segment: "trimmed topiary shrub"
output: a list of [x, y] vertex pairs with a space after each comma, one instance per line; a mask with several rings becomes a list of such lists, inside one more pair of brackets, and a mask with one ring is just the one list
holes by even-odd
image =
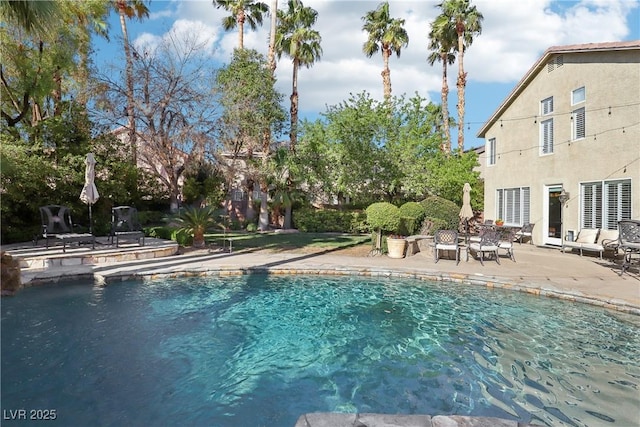
[[450, 229], [457, 230], [460, 219], [459, 218], [460, 207], [458, 207], [455, 203], [438, 196], [430, 196], [419, 203], [424, 207], [426, 217], [434, 221], [436, 219], [444, 221], [445, 226], [438, 229]]
[[425, 209], [419, 202], [408, 202], [399, 207], [400, 221], [399, 234], [406, 235], [412, 235], [416, 233], [423, 221], [425, 216]]
[[372, 230], [379, 230], [383, 232], [393, 233], [397, 233], [400, 225], [400, 209], [392, 204], [387, 202], [379, 202], [371, 204], [366, 210], [367, 222]]

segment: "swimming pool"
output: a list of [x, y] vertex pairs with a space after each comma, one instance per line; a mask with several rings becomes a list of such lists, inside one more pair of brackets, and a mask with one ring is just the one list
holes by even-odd
[[637, 316], [506, 291], [404, 279], [249, 275], [230, 278], [192, 278], [118, 283], [102, 288], [76, 282], [22, 290], [17, 297], [2, 299], [2, 391], [3, 425], [21, 425], [20, 420], [7, 420], [11, 410], [55, 411], [55, 419], [46, 425], [165, 426], [293, 426], [300, 414], [319, 411], [442, 414], [491, 416], [550, 425], [634, 425], [638, 421], [640, 370], [640, 320]]

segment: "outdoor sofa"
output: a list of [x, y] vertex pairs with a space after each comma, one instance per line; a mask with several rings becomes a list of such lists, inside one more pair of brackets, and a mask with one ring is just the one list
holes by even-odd
[[562, 245], [562, 253], [568, 248], [572, 250], [575, 249], [579, 250], [581, 256], [583, 255], [583, 251], [592, 252], [598, 252], [601, 260], [605, 250], [617, 251], [618, 245], [618, 238], [619, 234], [618, 230], [600, 229], [585, 228], [580, 230], [574, 242], [564, 238]]

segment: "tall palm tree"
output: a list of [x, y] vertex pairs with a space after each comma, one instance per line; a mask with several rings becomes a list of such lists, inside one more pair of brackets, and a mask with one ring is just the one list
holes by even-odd
[[442, 118], [442, 129], [444, 136], [441, 146], [441, 152], [448, 154], [451, 152], [451, 141], [449, 117], [448, 104], [448, 95], [449, 91], [447, 70], [449, 65], [451, 65], [456, 61], [454, 52], [457, 41], [457, 34], [454, 27], [450, 24], [449, 19], [444, 15], [439, 15], [431, 24], [431, 29], [429, 35], [429, 43], [428, 47], [431, 52], [427, 59], [429, 64], [433, 66], [436, 61], [441, 62], [443, 67], [442, 74], [441, 104]]
[[222, 19], [223, 27], [227, 32], [237, 26], [239, 31], [239, 49], [244, 49], [244, 44], [243, 40], [244, 32], [244, 24], [248, 23], [252, 30], [256, 29], [258, 25], [262, 25], [263, 19], [263, 15], [268, 12], [269, 8], [267, 4], [253, 0], [213, 0], [213, 5], [217, 8], [223, 8], [232, 14]]
[[270, 30], [268, 52], [268, 65], [273, 74], [276, 69], [275, 52], [275, 48], [277, 25], [277, 20], [278, 0], [271, 0], [270, 13]]
[[381, 49], [384, 65], [382, 73], [384, 93], [385, 100], [389, 100], [391, 96], [391, 84], [389, 64], [389, 58], [394, 51], [399, 58], [400, 56], [402, 47], [408, 46], [409, 38], [407, 33], [404, 27], [405, 19], [391, 18], [389, 12], [389, 3], [385, 2], [380, 4], [376, 10], [370, 11], [361, 19], [365, 22], [362, 29], [370, 34], [363, 46], [363, 52], [370, 58]]
[[123, 38], [126, 64], [125, 75], [126, 81], [127, 103], [126, 111], [128, 122], [128, 132], [129, 142], [131, 146], [131, 160], [133, 165], [137, 165], [137, 136], [135, 120], [135, 109], [132, 55], [128, 35], [126, 19], [137, 18], [141, 20], [149, 16], [149, 10], [142, 0], [113, 0], [115, 8], [119, 15]]
[[10, 21], [22, 27], [27, 33], [37, 35], [43, 35], [55, 28], [59, 21], [61, 13], [59, 3], [52, 1], [0, 1], [0, 15], [3, 21]]
[[457, 79], [458, 99], [458, 149], [461, 154], [464, 150], [464, 127], [465, 101], [466, 73], [464, 70], [464, 57], [465, 49], [472, 44], [474, 36], [481, 34], [483, 15], [477, 10], [476, 6], [472, 6], [470, 0], [446, 0], [438, 6], [442, 9], [443, 15], [447, 16], [455, 27], [458, 43], [457, 49], [458, 61], [458, 75]]
[[316, 10], [304, 6], [301, 0], [288, 0], [288, 11], [278, 11], [278, 17], [279, 23], [276, 38], [276, 51], [279, 59], [283, 53], [292, 59], [293, 67], [292, 88], [290, 112], [290, 150], [294, 153], [297, 140], [297, 131], [299, 96], [298, 91], [298, 71], [300, 66], [310, 67], [322, 56], [321, 37], [318, 31], [311, 28], [316, 22], [318, 14]]

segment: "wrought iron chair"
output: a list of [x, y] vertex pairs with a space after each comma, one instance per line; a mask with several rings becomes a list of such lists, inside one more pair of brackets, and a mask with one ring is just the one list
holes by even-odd
[[486, 228], [481, 231], [480, 242], [471, 242], [468, 248], [468, 251], [472, 251], [476, 253], [476, 256], [479, 252], [481, 265], [484, 265], [484, 253], [492, 253], [495, 258], [497, 263], [500, 264], [498, 252], [499, 248], [500, 236], [498, 231]]
[[503, 227], [498, 230], [499, 238], [499, 249], [505, 250], [507, 255], [511, 260], [515, 262], [515, 258], [513, 250], [514, 242], [516, 239], [516, 229], [509, 227]]
[[516, 240], [521, 244], [523, 239], [526, 237], [530, 238], [529, 239], [529, 244], [533, 244], [532, 235], [532, 231], [535, 224], [536, 223], [528, 223], [523, 225], [523, 226], [520, 230], [515, 233], [515, 237], [513, 238]]
[[460, 247], [458, 235], [458, 232], [454, 230], [438, 230], [434, 235], [434, 257], [436, 264], [439, 260], [439, 251], [444, 250], [451, 250], [455, 251], [456, 257], [456, 265], [460, 264], [459, 263], [460, 257]]
[[619, 249], [624, 253], [623, 263], [619, 274], [621, 277], [624, 272], [629, 270], [632, 262], [632, 257], [634, 254], [640, 256], [640, 220], [622, 220], [618, 222], [619, 240]]
[[137, 209], [129, 206], [112, 207], [111, 230], [111, 242], [112, 244], [115, 238], [115, 246], [118, 247], [120, 238], [127, 239], [137, 239], [140, 246], [144, 246], [145, 242], [145, 234], [139, 222]]

